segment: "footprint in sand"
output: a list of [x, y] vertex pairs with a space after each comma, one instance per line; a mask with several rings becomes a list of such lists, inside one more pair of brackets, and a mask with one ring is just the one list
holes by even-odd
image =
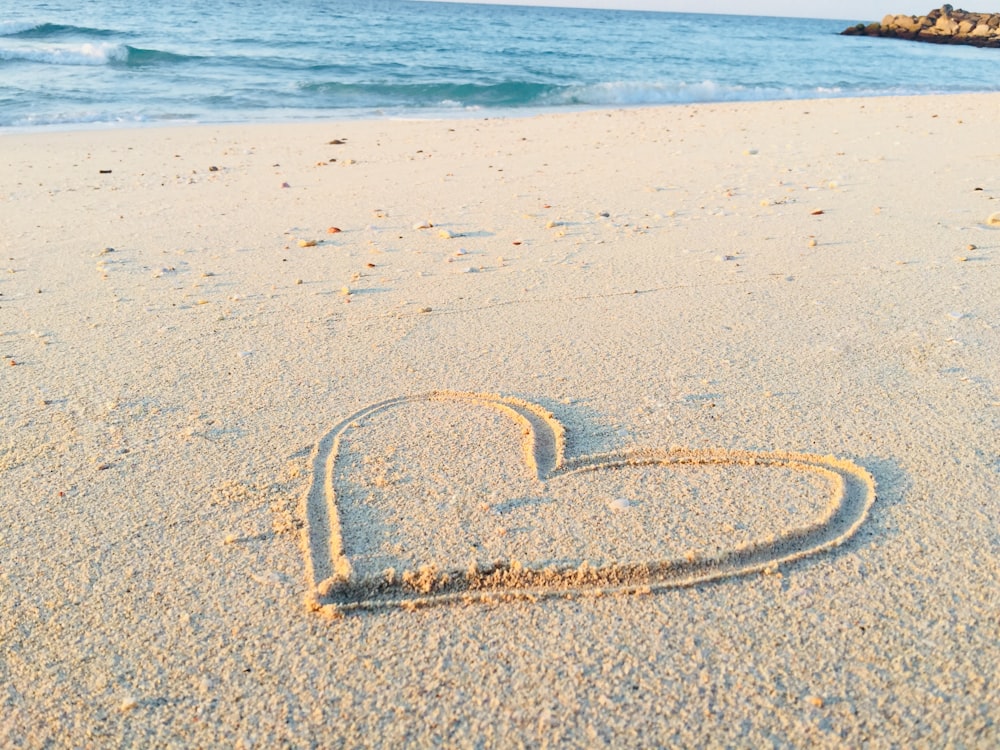
[[307, 563], [312, 607], [330, 614], [385, 607], [622, 592], [647, 592], [762, 571], [834, 548], [852, 536], [863, 523], [875, 498], [875, 483], [868, 471], [847, 460], [803, 453], [639, 448], [602, 454], [566, 457], [563, 425], [542, 407], [519, 399], [479, 393], [437, 392], [388, 400], [359, 411], [335, 427], [317, 443], [307, 504]]

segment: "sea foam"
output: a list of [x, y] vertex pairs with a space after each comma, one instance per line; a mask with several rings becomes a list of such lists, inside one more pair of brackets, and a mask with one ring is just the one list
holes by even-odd
[[60, 65], [102, 65], [127, 62], [129, 57], [129, 46], [109, 42], [87, 43], [79, 44], [53, 45], [23, 45], [0, 47], [0, 60], [13, 61], [24, 61]]

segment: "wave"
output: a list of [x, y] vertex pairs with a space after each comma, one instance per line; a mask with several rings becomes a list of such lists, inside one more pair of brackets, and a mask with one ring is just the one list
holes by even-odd
[[0, 61], [13, 62], [30, 62], [70, 66], [95, 66], [106, 65], [136, 67], [195, 61], [202, 58], [149, 49], [136, 48], [128, 45], [109, 42], [13, 47], [0, 48]]
[[113, 30], [43, 22], [23, 21], [2, 21], [0, 25], [0, 37], [11, 37], [27, 39], [38, 39], [73, 36], [110, 37], [117, 36], [121, 33]]
[[609, 82], [586, 85], [565, 86], [547, 93], [541, 103], [552, 106], [565, 105], [630, 106], [668, 104], [797, 99], [836, 95], [836, 90], [816, 88], [804, 90], [777, 86], [749, 86], [726, 84], [706, 80], [697, 83], [679, 82]]
[[926, 93], [915, 87], [910, 91], [835, 86], [802, 88], [773, 85], [747, 86], [706, 80], [699, 82], [639, 82], [625, 81], [567, 85], [522, 81], [506, 81], [489, 84], [467, 83], [346, 83], [332, 82], [301, 84], [297, 88], [305, 100], [297, 102], [320, 108], [342, 109], [363, 107], [442, 108], [488, 109], [493, 108], [558, 108], [570, 106], [623, 107], [697, 103], [803, 99]]
[[492, 84], [466, 83], [438, 83], [392, 84], [346, 83], [332, 82], [301, 84], [299, 90], [313, 100], [316, 105], [333, 107], [382, 106], [428, 107], [448, 106], [516, 107], [534, 104], [551, 90], [552, 86], [540, 83], [515, 81], [506, 81]]

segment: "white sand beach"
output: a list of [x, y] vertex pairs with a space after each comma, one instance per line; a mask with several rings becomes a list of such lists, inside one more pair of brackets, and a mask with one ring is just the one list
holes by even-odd
[[1000, 94], [699, 105], [450, 121], [375, 121], [7, 133], [0, 138], [0, 742], [4, 747], [898, 747], [993, 747], [1000, 743], [1000, 191]]

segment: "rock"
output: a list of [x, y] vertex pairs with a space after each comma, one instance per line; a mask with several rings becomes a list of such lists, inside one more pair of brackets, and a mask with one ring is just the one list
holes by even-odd
[[886, 14], [880, 23], [859, 23], [844, 30], [842, 35], [860, 35], [876, 37], [898, 38], [942, 44], [963, 44], [984, 47], [1000, 47], [1000, 14], [971, 12], [960, 9], [956, 10], [948, 3], [921, 16], [913, 16], [902, 14]]
[[950, 35], [956, 34], [959, 28], [959, 24], [949, 15], [941, 15], [935, 24], [935, 28], [942, 33]]

